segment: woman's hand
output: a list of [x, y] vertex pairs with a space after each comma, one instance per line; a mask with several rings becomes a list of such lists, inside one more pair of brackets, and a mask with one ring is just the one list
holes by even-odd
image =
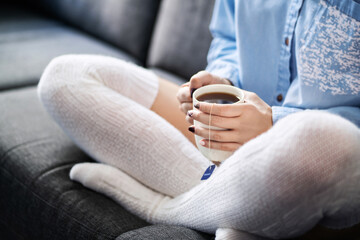
[[[245, 103], [229, 104], [214, 104], [211, 111], [211, 105], [213, 104], [202, 102], [194, 106], [199, 110], [190, 110], [188, 113], [188, 117], [209, 126], [210, 110], [212, 114], [210, 125], [227, 129], [229, 130], [210, 130], [211, 148], [229, 151], [234, 151], [246, 142], [267, 131], [272, 127], [272, 108], [259, 97], [255, 93], [244, 91], [245, 97]], [[189, 130], [206, 139], [201, 140], [200, 144], [205, 147], [209, 147], [209, 130], [201, 127], [190, 126]]]
[[[177, 94], [177, 98], [180, 103], [180, 109], [186, 114], [189, 110], [193, 109], [192, 94], [196, 89], [206, 85], [215, 84], [224, 84], [231, 85], [230, 81], [212, 74], [205, 71], [200, 71], [200, 72], [194, 75], [190, 80], [190, 81], [182, 85], [180, 89]], [[191, 123], [194, 121], [190, 118], [186, 119]]]

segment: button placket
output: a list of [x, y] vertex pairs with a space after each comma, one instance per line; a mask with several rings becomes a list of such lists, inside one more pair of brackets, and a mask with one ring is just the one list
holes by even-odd
[[289, 38], [287, 36], [285, 39], [285, 45], [288, 46], [289, 46], [290, 42]]
[[289, 13], [287, 17], [287, 22], [285, 26], [283, 37], [284, 41], [281, 48], [278, 75], [279, 77], [277, 86], [276, 91], [275, 103], [277, 104], [281, 103], [284, 99], [283, 97], [286, 93], [290, 85], [290, 79], [291, 75], [290, 70], [291, 48], [291, 43], [293, 34], [294, 34], [296, 23], [298, 19], [301, 7], [303, 4], [304, 0], [294, 0], [291, 5]]

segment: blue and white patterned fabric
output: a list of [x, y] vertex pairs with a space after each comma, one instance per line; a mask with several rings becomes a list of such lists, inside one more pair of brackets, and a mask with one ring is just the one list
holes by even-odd
[[281, 118], [289, 114], [307, 109], [322, 109], [342, 116], [353, 122], [360, 128], [360, 0], [239, 0], [217, 0], [210, 28], [214, 38], [208, 56], [208, 64], [207, 71], [228, 79], [236, 86], [256, 93], [265, 101], [272, 106], [274, 123]]

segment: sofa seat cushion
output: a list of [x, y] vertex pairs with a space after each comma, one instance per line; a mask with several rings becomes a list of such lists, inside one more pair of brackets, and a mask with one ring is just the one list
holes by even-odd
[[188, 228], [178, 226], [156, 225], [152, 225], [143, 228], [127, 232], [115, 239], [118, 240], [163, 240], [204, 240], [213, 239], [214, 236], [204, 233], [200, 233]]
[[[167, 226], [165, 232], [164, 227], [145, 228], [150, 224], [130, 213], [114, 201], [102, 195], [84, 187], [80, 184], [69, 179], [69, 171], [74, 164], [82, 162], [92, 162], [93, 160], [74, 144], [50, 117], [44, 109], [37, 97], [36, 87], [26, 87], [26, 88], [10, 90], [0, 93], [0, 213], [0, 239], [102, 239], [114, 239], [119, 236], [129, 240], [128, 236], [135, 237], [132, 239], [147, 239], [142, 237], [151, 235], [153, 239], [179, 239], [175, 236], [188, 236], [180, 239], [209, 239], [203, 237], [208, 236], [190, 229]], [[164, 238], [164, 236], [173, 236], [173, 238]]]
[[[0, 94], [0, 213], [0, 221], [1, 229], [8, 229], [8, 235], [12, 233], [19, 237], [18, 239], [114, 239], [121, 234], [136, 229], [149, 225], [149, 224], [128, 212], [119, 205], [107, 197], [85, 188], [81, 185], [70, 180], [68, 175], [71, 168], [77, 162], [94, 161], [75, 145], [49, 117], [38, 100], [35, 87], [26, 88], [7, 91]], [[5, 239], [0, 233], [0, 239]]]
[[1, 6], [0, 9], [0, 90], [35, 84], [39, 81], [41, 75], [44, 69], [51, 59], [57, 56], [65, 54], [98, 54], [107, 55], [138, 63], [133, 57], [112, 46], [60, 23], [30, 12], [16, 8]]

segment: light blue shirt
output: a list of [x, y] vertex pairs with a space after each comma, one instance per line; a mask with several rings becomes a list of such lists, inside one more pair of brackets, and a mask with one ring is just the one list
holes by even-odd
[[273, 123], [290, 114], [307, 109], [321, 109], [337, 114], [351, 121], [360, 127], [360, 0], [217, 0], [210, 28], [214, 38], [209, 51], [207, 71], [230, 80], [236, 86], [256, 93], [273, 108]]

